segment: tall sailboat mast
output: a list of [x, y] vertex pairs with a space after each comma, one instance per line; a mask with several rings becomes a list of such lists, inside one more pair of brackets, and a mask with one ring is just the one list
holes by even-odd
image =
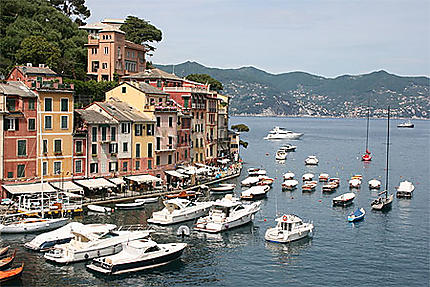
[[387, 199], [388, 197], [388, 186], [389, 164], [389, 144], [390, 126], [390, 106], [388, 106], [388, 110], [387, 127], [387, 135], [386, 154], [386, 171], [385, 190], [385, 195]]
[[370, 110], [370, 101], [369, 99], [368, 109], [367, 118], [367, 122], [366, 137], [366, 148], [365, 150], [367, 154], [368, 151], [368, 142], [369, 130], [369, 126]]

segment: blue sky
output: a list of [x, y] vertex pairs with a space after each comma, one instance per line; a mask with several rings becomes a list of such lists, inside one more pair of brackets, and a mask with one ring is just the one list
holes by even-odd
[[383, 69], [389, 72], [401, 75], [430, 75], [430, 0], [424, 0], [277, 0], [237, 0], [128, 0], [129, 6], [123, 6], [123, 1], [99, 0], [87, 0], [86, 3], [93, 15], [88, 19], [89, 23], [98, 21], [104, 18], [124, 18], [128, 15], [134, 15], [149, 21], [163, 31], [163, 41], [154, 45], [158, 48], [150, 59], [155, 63], [164, 64], [177, 64], [188, 60], [198, 62], [209, 67], [234, 68], [245, 66], [253, 66], [272, 73], [303, 71], [323, 76], [332, 77], [344, 74], [358, 74]]

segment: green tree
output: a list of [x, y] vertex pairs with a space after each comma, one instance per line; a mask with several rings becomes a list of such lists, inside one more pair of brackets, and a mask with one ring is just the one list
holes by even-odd
[[85, 6], [85, 0], [49, 0], [49, 3], [58, 10], [65, 14], [67, 16], [75, 21], [78, 25], [82, 25], [85, 24], [84, 20], [86, 20], [91, 14], [90, 10]]
[[248, 142], [241, 140], [239, 141], [239, 145], [244, 147], [246, 149], [248, 146]]
[[[86, 75], [87, 51], [84, 45], [87, 41], [87, 32], [78, 30], [78, 25], [65, 15], [52, 6], [45, 0], [2, 0], [0, 7], [0, 74], [7, 75], [8, 73], [15, 64], [25, 64], [24, 59], [21, 43], [28, 38], [32, 36], [41, 36], [52, 45], [57, 47], [60, 53], [55, 63], [48, 63], [52, 68], [56, 67], [55, 71], [60, 74], [70, 77], [84, 79]], [[20, 51], [19, 60], [17, 57], [18, 50]]]
[[125, 23], [119, 28], [126, 33], [126, 39], [137, 44], [144, 44], [150, 50], [155, 50], [155, 48], [147, 44], [147, 42], [158, 42], [162, 40], [162, 31], [157, 28], [151, 24], [147, 21], [134, 16], [128, 16], [125, 21]]
[[53, 43], [47, 41], [44, 37], [40, 36], [30, 36], [22, 41], [19, 49], [16, 54], [16, 60], [20, 63], [32, 63], [36, 65], [41, 64], [47, 64], [55, 70], [59, 67], [57, 66], [61, 54], [59, 48]]
[[244, 124], [236, 124], [238, 125], [233, 125], [232, 124], [231, 129], [236, 131], [239, 132], [249, 132], [249, 127]]
[[205, 74], [191, 74], [187, 76], [186, 75], [186, 79], [204, 84], [210, 84], [210, 88], [211, 90], [219, 92], [221, 90], [223, 90], [223, 86], [222, 83], [215, 79], [210, 76], [211, 75]]

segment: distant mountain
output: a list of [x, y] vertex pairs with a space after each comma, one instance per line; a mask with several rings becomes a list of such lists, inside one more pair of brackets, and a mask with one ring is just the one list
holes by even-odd
[[[208, 74], [223, 83], [224, 89], [223, 93], [232, 96], [230, 112], [235, 115], [259, 115], [272, 116], [279, 115], [357, 117], [366, 116], [369, 97], [373, 116], [384, 116], [387, 106], [391, 106], [393, 117], [409, 117], [430, 118], [430, 79], [426, 77], [403, 77], [388, 73], [383, 70], [361, 75], [345, 75], [334, 78], [327, 78], [303, 72], [293, 72], [278, 74], [271, 74], [253, 67], [244, 67], [236, 69], [229, 69], [209, 68], [195, 62], [186, 62], [174, 66], [174, 74], [183, 77], [193, 73], [199, 73]], [[167, 72], [173, 73], [173, 65], [154, 65]]]

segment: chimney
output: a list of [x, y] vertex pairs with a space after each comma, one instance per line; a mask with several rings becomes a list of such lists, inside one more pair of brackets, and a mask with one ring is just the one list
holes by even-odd
[[39, 64], [39, 68], [45, 68], [45, 64]]
[[32, 63], [27, 63], [26, 66], [28, 67], [32, 67]]

